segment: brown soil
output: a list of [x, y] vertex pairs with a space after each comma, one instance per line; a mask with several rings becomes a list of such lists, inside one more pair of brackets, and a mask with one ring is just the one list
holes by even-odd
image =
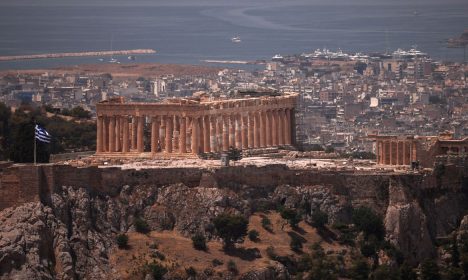
[[[151, 252], [150, 245], [157, 244], [157, 250], [165, 255], [165, 259], [162, 263], [171, 271], [178, 271], [181, 275], [185, 275], [185, 269], [191, 266], [200, 273], [206, 268], [211, 268], [215, 274], [226, 270], [226, 265], [231, 259], [235, 262], [240, 274], [252, 270], [268, 266], [274, 263], [268, 256], [266, 251], [269, 246], [273, 246], [276, 255], [287, 256], [297, 255], [290, 248], [289, 244], [291, 239], [288, 233], [293, 231], [281, 217], [276, 213], [267, 214], [272, 223], [272, 232], [265, 230], [261, 225], [261, 215], [257, 214], [250, 217], [249, 230], [254, 229], [259, 232], [260, 241], [252, 242], [246, 237], [245, 242], [237, 245], [237, 248], [259, 248], [262, 257], [251, 260], [232, 255], [227, 255], [222, 249], [222, 243], [218, 241], [211, 241], [207, 243], [208, 251], [200, 251], [193, 249], [191, 238], [186, 238], [174, 231], [152, 232], [147, 235], [132, 232], [128, 233], [129, 239], [129, 249], [125, 250], [116, 249], [110, 260], [123, 279], [133, 279], [144, 276], [141, 273], [143, 264], [153, 262], [154, 258], [150, 256]], [[301, 236], [308, 241], [302, 245], [304, 252], [308, 252], [311, 245], [316, 242], [320, 242], [325, 251], [340, 252], [344, 249], [350, 249], [333, 242], [327, 243], [317, 233], [315, 229], [302, 221], [299, 225]], [[213, 259], [221, 260], [224, 265], [213, 266]]]
[[109, 73], [114, 77], [120, 78], [133, 77], [153, 77], [165, 75], [185, 76], [186, 75], [197, 75], [214, 74], [218, 72], [219, 68], [191, 65], [166, 64], [152, 63], [144, 63], [140, 64], [87, 64], [46, 69], [14, 70], [10, 70], [0, 71], [0, 76], [22, 74], [41, 74], [46, 72], [59, 75], [64, 74], [100, 74]]

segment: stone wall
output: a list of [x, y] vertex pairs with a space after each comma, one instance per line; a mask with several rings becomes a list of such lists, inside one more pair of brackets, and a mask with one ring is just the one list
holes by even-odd
[[430, 176], [426, 176], [422, 174], [392, 174], [388, 173], [378, 174], [374, 172], [356, 173], [349, 171], [310, 170], [292, 170], [281, 164], [261, 167], [253, 166], [236, 166], [214, 169], [190, 168], [160, 168], [136, 170], [132, 169], [124, 170], [117, 167], [108, 167], [104, 168], [92, 167], [81, 168], [65, 165], [44, 164], [36, 166], [30, 165], [15, 165], [3, 170], [0, 176], [0, 210], [9, 207], [32, 201], [40, 201], [47, 203], [51, 193], [57, 192], [60, 187], [67, 186], [88, 189], [91, 193], [116, 196], [124, 185], [146, 185], [158, 187], [171, 184], [182, 183], [190, 188], [199, 186], [226, 188], [234, 190], [239, 190], [246, 186], [257, 187], [259, 192], [266, 191], [281, 185], [302, 186], [322, 185], [332, 188], [335, 193], [348, 196], [357, 205], [373, 202], [370, 206], [382, 214], [388, 202], [388, 189], [391, 182], [402, 184], [416, 191], [441, 186], [459, 186], [459, 182], [449, 182], [452, 177], [444, 179], [443, 183]]

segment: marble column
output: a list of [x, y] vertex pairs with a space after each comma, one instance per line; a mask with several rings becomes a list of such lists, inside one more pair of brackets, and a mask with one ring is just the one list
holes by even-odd
[[248, 143], [248, 148], [252, 149], [253, 147], [254, 149], [254, 114], [252, 111], [248, 116], [248, 133], [247, 137]]
[[400, 145], [400, 141], [397, 141], [396, 144], [396, 164], [398, 165], [402, 165], [401, 160], [400, 152], [401, 154]]
[[152, 118], [151, 141], [151, 152], [153, 153], [157, 153], [158, 151], [159, 136], [159, 132], [160, 120], [156, 116]]
[[286, 132], [286, 136], [285, 143], [287, 145], [291, 145], [293, 140], [292, 137], [292, 127], [291, 110], [292, 109], [288, 108], [285, 110], [286, 122], [285, 128]]
[[172, 142], [172, 150], [175, 151], [179, 151], [179, 136], [180, 130], [179, 119], [179, 115], [178, 117], [177, 115], [173, 117], [173, 123]]
[[217, 143], [218, 147], [217, 150], [219, 151], [223, 151], [223, 126], [224, 121], [222, 116], [223, 115], [219, 116], [220, 115], [216, 116], [217, 134]]
[[235, 118], [232, 114], [229, 118], [230, 119], [229, 132], [229, 146], [231, 147], [235, 147]]
[[229, 149], [229, 116], [223, 116], [223, 141], [222, 139], [223, 145], [223, 151], [228, 151]]
[[144, 152], [144, 126], [145, 118], [144, 116], [140, 116], [138, 117], [137, 132], [137, 151], [140, 153]]
[[394, 163], [394, 157], [393, 153], [394, 153], [393, 145], [393, 141], [389, 141], [389, 151], [390, 161], [390, 165], [393, 165]]
[[129, 150], [129, 124], [127, 115], [122, 117], [123, 121], [123, 128], [122, 147], [122, 151], [123, 153], [127, 153]]
[[187, 142], [186, 144], [187, 139], [186, 126], [186, 117], [182, 116], [183, 117], [179, 117], [179, 153], [183, 154], [186, 153], [186, 148]]
[[137, 126], [138, 120], [136, 116], [133, 116], [132, 118], [132, 122], [131, 126], [132, 130], [131, 143], [131, 149], [136, 150], [137, 148]]
[[242, 136], [241, 134], [242, 142], [242, 149], [248, 149], [248, 116], [244, 114], [241, 117], [242, 124], [241, 128]]
[[403, 148], [402, 146], [403, 154], [403, 165], [408, 165], [407, 154], [407, 145], [406, 141], [403, 141]]
[[214, 114], [213, 116], [209, 116], [208, 118], [210, 126], [210, 151], [214, 153], [218, 151], [217, 139], [216, 124], [216, 117]]
[[277, 116], [278, 122], [278, 144], [279, 146], [283, 146], [284, 144], [284, 124], [283, 113], [283, 109], [281, 109], [277, 111], [278, 118]]
[[289, 130], [287, 115], [287, 109], [285, 109], [280, 112], [282, 112], [283, 126], [283, 141], [284, 145], [290, 145], [290, 141], [288, 141], [288, 128]]
[[204, 116], [203, 119], [203, 150], [205, 153], [209, 153], [211, 151], [210, 146], [210, 123], [209, 116]]
[[273, 110], [271, 115], [272, 117], [272, 121], [271, 125], [272, 131], [272, 146], [274, 146], [274, 147], [278, 146], [278, 124], [277, 111], [275, 110]]
[[109, 125], [109, 152], [113, 153], [114, 151], [115, 153], [115, 116], [111, 116], [110, 118]]
[[97, 119], [97, 137], [96, 148], [96, 152], [99, 153], [103, 152], [103, 118], [102, 116], [98, 116]]
[[165, 150], [166, 144], [165, 146], [166, 140], [166, 120], [167, 116], [161, 116], [160, 118], [161, 120], [159, 133], [160, 139], [160, 143], [161, 151]]
[[198, 154], [199, 150], [199, 121], [198, 117], [193, 117], [192, 120], [192, 133], [191, 146], [192, 154]]
[[109, 121], [108, 117], [105, 116], [103, 120], [103, 150], [104, 152], [108, 152], [109, 150], [109, 141], [108, 143], [109, 137]]
[[234, 117], [235, 121], [235, 147], [238, 149], [242, 149], [242, 135], [241, 122], [241, 118], [240, 114], [236, 114]]
[[414, 142], [411, 142], [411, 161], [417, 161], [417, 149], [416, 142], [412, 141]]
[[254, 125], [254, 148], [256, 148], [265, 147], [265, 143], [266, 143], [265, 139], [266, 135], [265, 128], [265, 120], [264, 115], [260, 110], [259, 112], [255, 112]]
[[173, 116], [166, 116], [165, 119], [166, 126], [165, 145], [165, 153], [172, 153], [172, 145], [173, 127]]
[[272, 114], [270, 110], [266, 111], [266, 145], [267, 147], [271, 147], [272, 145]]
[[115, 150], [116, 152], [121, 151], [121, 120], [120, 116], [116, 116], [116, 129], [115, 146]]

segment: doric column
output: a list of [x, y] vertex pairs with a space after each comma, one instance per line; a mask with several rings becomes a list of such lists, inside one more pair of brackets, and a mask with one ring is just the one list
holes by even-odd
[[137, 150], [139, 153], [144, 152], [144, 128], [145, 118], [144, 116], [140, 116], [138, 117], [137, 132]]
[[186, 153], [186, 143], [187, 139], [186, 128], [186, 117], [182, 116], [183, 117], [179, 117], [179, 124], [180, 122], [179, 129], [179, 153], [183, 154]]
[[391, 139], [389, 142], [389, 149], [390, 161], [390, 165], [394, 165], [394, 157], [393, 153], [394, 151], [393, 146], [393, 142]]
[[241, 127], [242, 149], [248, 149], [248, 116], [244, 114], [241, 117], [242, 124]]
[[377, 141], [378, 147], [378, 155], [377, 153], [378, 160], [378, 164], [383, 164], [383, 144], [381, 140], [379, 140]]
[[228, 151], [229, 149], [229, 116], [224, 116], [222, 117], [223, 121], [223, 135], [222, 139], [223, 145], [223, 151]]
[[117, 152], [121, 151], [121, 147], [120, 138], [121, 137], [120, 130], [120, 124], [123, 122], [120, 120], [120, 116], [116, 116], [118, 117], [115, 117], [115, 151]]
[[277, 112], [278, 111], [274, 110], [272, 112], [272, 146], [278, 146], [278, 117]]
[[127, 116], [123, 116], [122, 119], [123, 120], [122, 124], [123, 128], [122, 147], [122, 152], [125, 153], [129, 151], [129, 125], [128, 118]]
[[261, 111], [259, 112], [260, 118], [260, 123], [259, 121], [260, 127], [260, 146], [261, 148], [265, 148], [266, 146], [266, 125], [265, 112]]
[[403, 154], [403, 165], [408, 165], [407, 154], [407, 142], [405, 139], [403, 142], [403, 148], [402, 146]]
[[137, 150], [137, 126], [138, 120], [136, 116], [132, 116], [132, 121], [131, 126], [132, 130], [131, 141], [131, 149]]
[[104, 116], [103, 119], [103, 150], [104, 152], [108, 152], [109, 150], [109, 141], [108, 143], [109, 136], [109, 121], [108, 117]]
[[173, 117], [173, 123], [172, 142], [172, 150], [175, 151], [179, 151], [179, 136], [180, 130], [179, 119], [179, 115], [178, 117], [177, 115]]
[[400, 146], [400, 141], [397, 141], [396, 144], [396, 164], [398, 165], [402, 165], [401, 160], [400, 151], [401, 153]]
[[267, 147], [271, 147], [272, 145], [272, 115], [271, 110], [267, 110], [269, 111], [266, 111], [266, 119], [265, 117], [266, 123], [266, 145]]
[[209, 116], [204, 116], [203, 119], [203, 137], [204, 135], [203, 144], [203, 150], [205, 153], [209, 153], [211, 151], [210, 146], [210, 123]]
[[161, 116], [160, 119], [161, 123], [160, 121], [159, 137], [160, 135], [160, 145], [161, 151], [165, 150], [166, 145], [165, 139], [166, 141], [166, 120], [167, 116]]
[[154, 116], [152, 119], [151, 140], [151, 152], [153, 153], [157, 153], [158, 151], [159, 135], [159, 131], [160, 121], [158, 117]]
[[217, 125], [216, 120], [217, 120], [215, 115], [212, 115], [208, 117], [208, 118], [210, 126], [210, 149], [213, 153], [218, 151], [217, 136], [217, 130], [216, 132]]
[[291, 110], [292, 109], [288, 108], [285, 110], [285, 114], [286, 120], [285, 119], [286, 126], [285, 124], [286, 135], [285, 144], [287, 145], [291, 145], [293, 140], [292, 137], [292, 123], [291, 114]]
[[96, 148], [96, 152], [99, 153], [103, 152], [103, 118], [102, 116], [98, 116], [97, 119], [97, 135]]
[[278, 145], [283, 146], [284, 144], [284, 133], [285, 135], [284, 126], [284, 117], [283, 113], [284, 109], [280, 109], [279, 111], [278, 109]]
[[115, 153], [115, 116], [111, 116], [110, 118], [109, 125], [109, 152], [113, 153], [114, 151]]
[[235, 147], [235, 118], [232, 114], [231, 116], [229, 116], [230, 121], [229, 130], [229, 146], [231, 147]]
[[259, 148], [260, 146], [260, 112], [254, 112], [254, 148]]
[[382, 164], [385, 165], [387, 164], [387, 148], [386, 144], [387, 145], [386, 141], [382, 141], [384, 140], [380, 141], [382, 142]]
[[223, 151], [223, 122], [224, 124], [223, 117], [218, 115], [217, 115], [215, 120], [216, 122], [217, 128], [216, 133], [217, 131], [217, 146], [218, 146], [217, 150], [219, 151]]
[[252, 111], [248, 116], [248, 133], [247, 137], [248, 143], [248, 148], [252, 149], [253, 147], [254, 149], [254, 114]]
[[173, 127], [173, 116], [166, 116], [165, 119], [166, 128], [165, 131], [165, 153], [172, 153], [172, 145]]
[[192, 120], [192, 133], [191, 146], [192, 154], [198, 154], [199, 150], [198, 151], [199, 147], [199, 121], [198, 117], [193, 117]]
[[411, 161], [417, 161], [417, 146], [415, 141], [412, 141], [411, 144]]
[[235, 120], [235, 141], [235, 147], [238, 149], [242, 149], [242, 139], [241, 118], [240, 114], [237, 114], [234, 116]]

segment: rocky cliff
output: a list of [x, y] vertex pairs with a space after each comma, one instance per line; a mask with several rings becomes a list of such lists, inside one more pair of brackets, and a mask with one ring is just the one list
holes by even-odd
[[[198, 170], [189, 180], [168, 174], [173, 182], [166, 181], [162, 184], [150, 179], [127, 181], [121, 180], [122, 184], [111, 191], [97, 191], [93, 186], [85, 187], [82, 181], [79, 186], [56, 184], [37, 201], [22, 203], [0, 211], [0, 279], [119, 279], [118, 270], [110, 260], [116, 246], [114, 240], [118, 233], [135, 231], [134, 224], [136, 217], [142, 217], [153, 231], [175, 231], [187, 237], [202, 231], [209, 239], [214, 238], [212, 221], [218, 214], [226, 212], [240, 214], [248, 217], [254, 213], [283, 206], [301, 209], [304, 220], [309, 221], [313, 212], [320, 210], [328, 214], [330, 224], [350, 224], [353, 207], [364, 206], [371, 208], [384, 219], [387, 240], [400, 249], [408, 261], [415, 264], [429, 257], [435, 257], [437, 253], [434, 245], [437, 238], [445, 236], [462, 226], [466, 227], [468, 204], [468, 185], [465, 176], [449, 171], [439, 179], [430, 174], [320, 174], [320, 171], [295, 170], [273, 167], [274, 177], [263, 168], [250, 167], [242, 169]], [[270, 267], [251, 271], [239, 276], [244, 279], [289, 279], [284, 267], [274, 269]], [[158, 175], [164, 177], [164, 170], [159, 170]]]

